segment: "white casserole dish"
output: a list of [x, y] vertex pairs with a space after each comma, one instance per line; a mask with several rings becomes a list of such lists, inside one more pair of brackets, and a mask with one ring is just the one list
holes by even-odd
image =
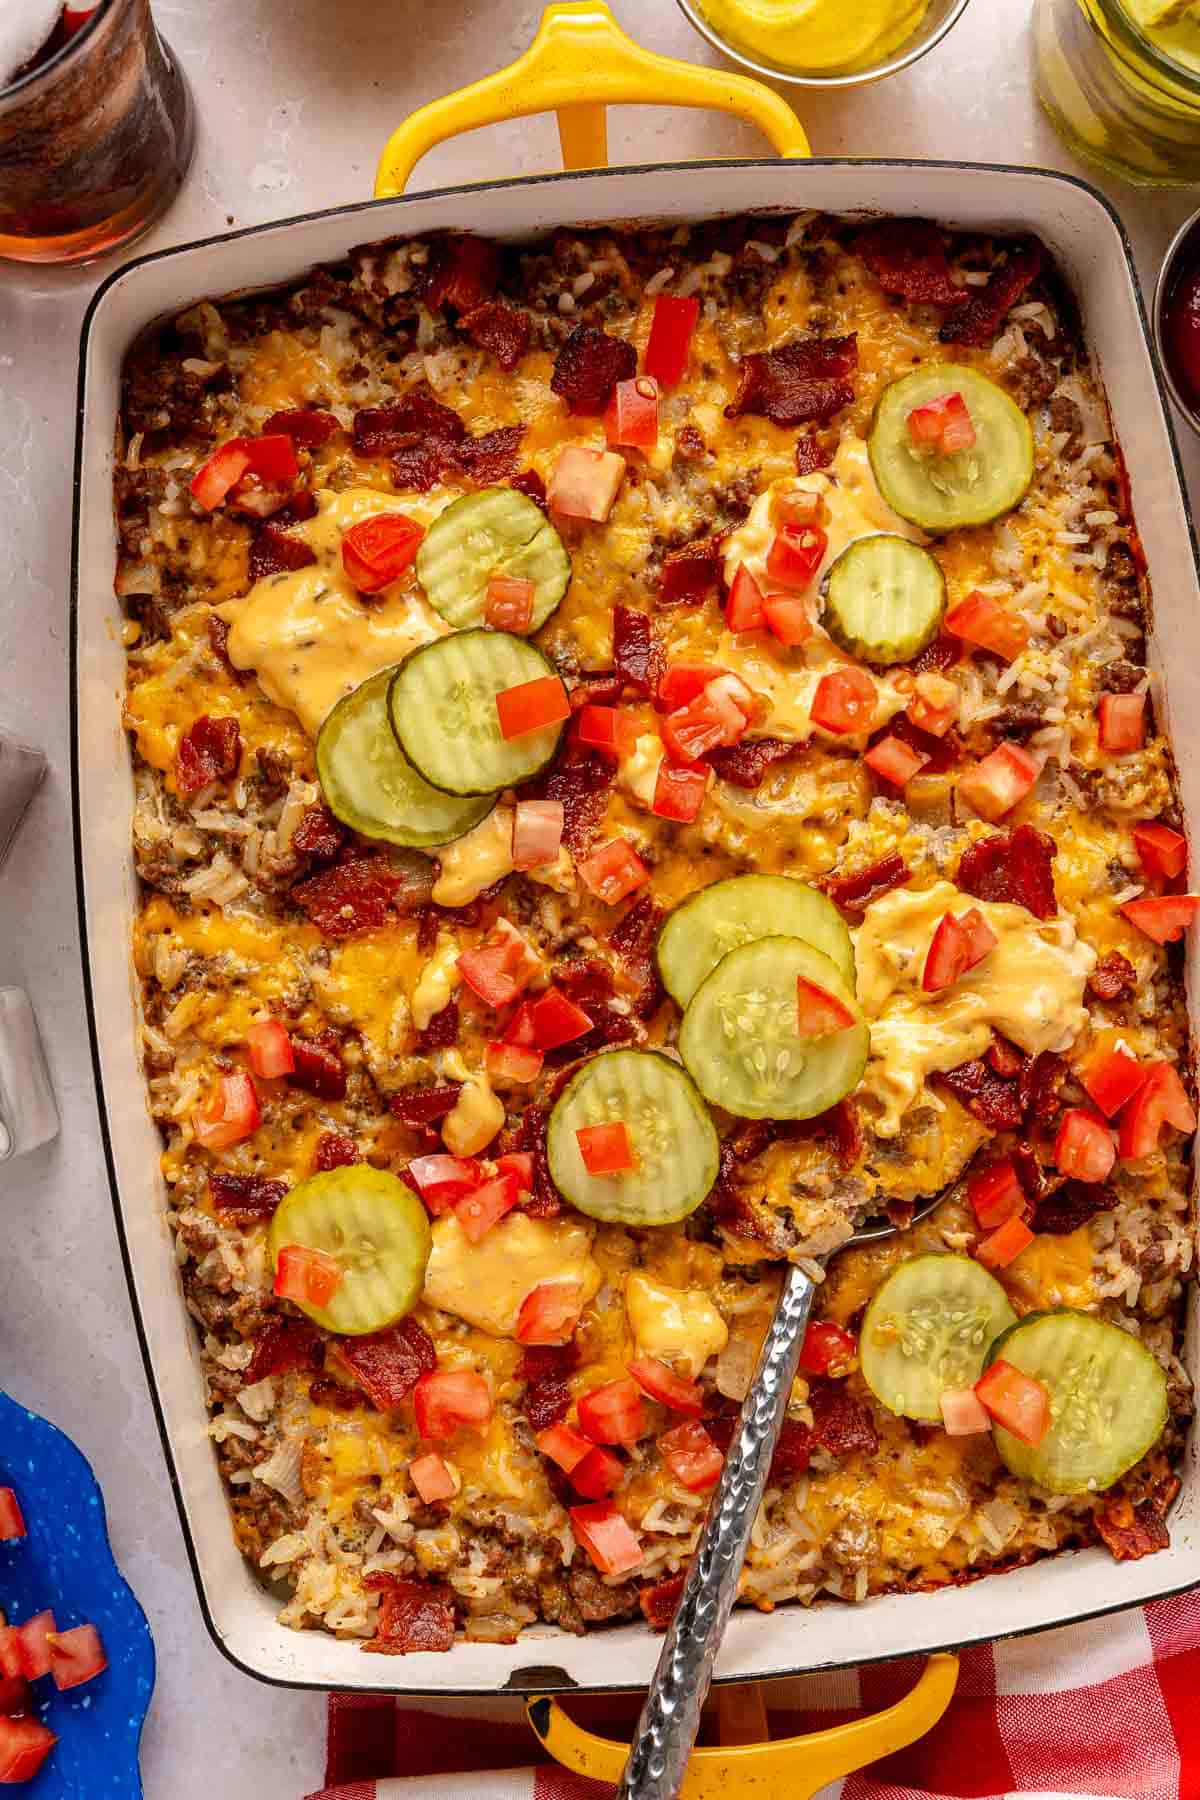
[[[657, 1660], [659, 1640], [640, 1626], [621, 1626], [577, 1638], [547, 1628], [529, 1632], [515, 1645], [459, 1644], [450, 1655], [373, 1656], [321, 1632], [298, 1634], [276, 1623], [277, 1604], [257, 1582], [235, 1546], [202, 1398], [201, 1378], [164, 1215], [158, 1134], [148, 1113], [137, 1049], [128, 949], [137, 892], [130, 847], [131, 772], [121, 721], [124, 662], [114, 595], [113, 444], [122, 356], [141, 329], [201, 297], [279, 285], [363, 241], [450, 227], [518, 241], [557, 227], [616, 220], [671, 221], [752, 210], [917, 213], [956, 227], [1035, 231], [1053, 251], [1082, 305], [1086, 340], [1099, 365], [1130, 472], [1134, 505], [1158, 601], [1152, 667], [1171, 670], [1168, 723], [1178, 754], [1184, 812], [1200, 822], [1200, 615], [1195, 544], [1143, 306], [1124, 233], [1110, 205], [1086, 183], [1059, 173], [962, 163], [746, 160], [567, 174], [488, 183], [332, 210], [145, 257], [117, 271], [98, 290], [83, 327], [79, 392], [72, 637], [74, 789], [77, 875], [90, 1025], [106, 1158], [138, 1327], [204, 1616], [216, 1643], [241, 1669], [268, 1681], [321, 1688], [453, 1693], [644, 1686]], [[1118, 1565], [1103, 1548], [1072, 1552], [963, 1587], [839, 1606], [735, 1614], [718, 1667], [718, 1679], [758, 1678], [945, 1648], [1074, 1621], [1200, 1583], [1200, 1475], [1191, 1443], [1167, 1551]], [[1199, 1378], [1194, 1304], [1189, 1329], [1189, 1368]]]

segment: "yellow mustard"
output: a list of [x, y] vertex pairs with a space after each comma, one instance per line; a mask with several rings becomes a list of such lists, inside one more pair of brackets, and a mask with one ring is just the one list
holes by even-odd
[[731, 46], [761, 60], [802, 73], [848, 72], [871, 65], [900, 47], [912, 35], [927, 10], [928, 0], [859, 0], [848, 6], [845, 0], [702, 0], [702, 10], [709, 23]]

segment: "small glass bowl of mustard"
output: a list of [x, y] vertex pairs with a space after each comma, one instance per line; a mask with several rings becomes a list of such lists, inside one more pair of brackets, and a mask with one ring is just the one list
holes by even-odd
[[813, 89], [846, 88], [872, 83], [917, 61], [940, 42], [964, 11], [969, 0], [677, 0], [688, 20], [713, 46], [759, 76]]

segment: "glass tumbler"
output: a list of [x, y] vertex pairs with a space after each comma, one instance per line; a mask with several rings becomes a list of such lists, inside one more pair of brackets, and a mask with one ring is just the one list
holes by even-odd
[[81, 26], [58, 48], [53, 37], [45, 54], [0, 92], [0, 258], [59, 263], [81, 261], [130, 241], [153, 223], [175, 197], [190, 161], [194, 139], [193, 105], [188, 84], [150, 17], [149, 0], [101, 0]]
[[1035, 0], [1034, 21], [1037, 90], [1042, 106], [1071, 148], [1112, 174], [1141, 185], [1170, 186], [1200, 183], [1200, 71], [1175, 58], [1141, 31], [1120, 0]]

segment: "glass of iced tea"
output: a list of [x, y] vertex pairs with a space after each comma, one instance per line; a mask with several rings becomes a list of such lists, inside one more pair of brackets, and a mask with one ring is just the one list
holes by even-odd
[[[0, 258], [49, 263], [79, 262], [132, 240], [157, 219], [177, 193], [192, 154], [194, 131], [191, 93], [181, 70], [154, 26], [148, 0], [103, 0], [88, 10], [54, 6], [53, 0], [22, 0], [22, 12], [30, 19], [25, 43], [0, 33], [0, 64]], [[28, 33], [42, 33], [38, 44], [29, 46]]]

